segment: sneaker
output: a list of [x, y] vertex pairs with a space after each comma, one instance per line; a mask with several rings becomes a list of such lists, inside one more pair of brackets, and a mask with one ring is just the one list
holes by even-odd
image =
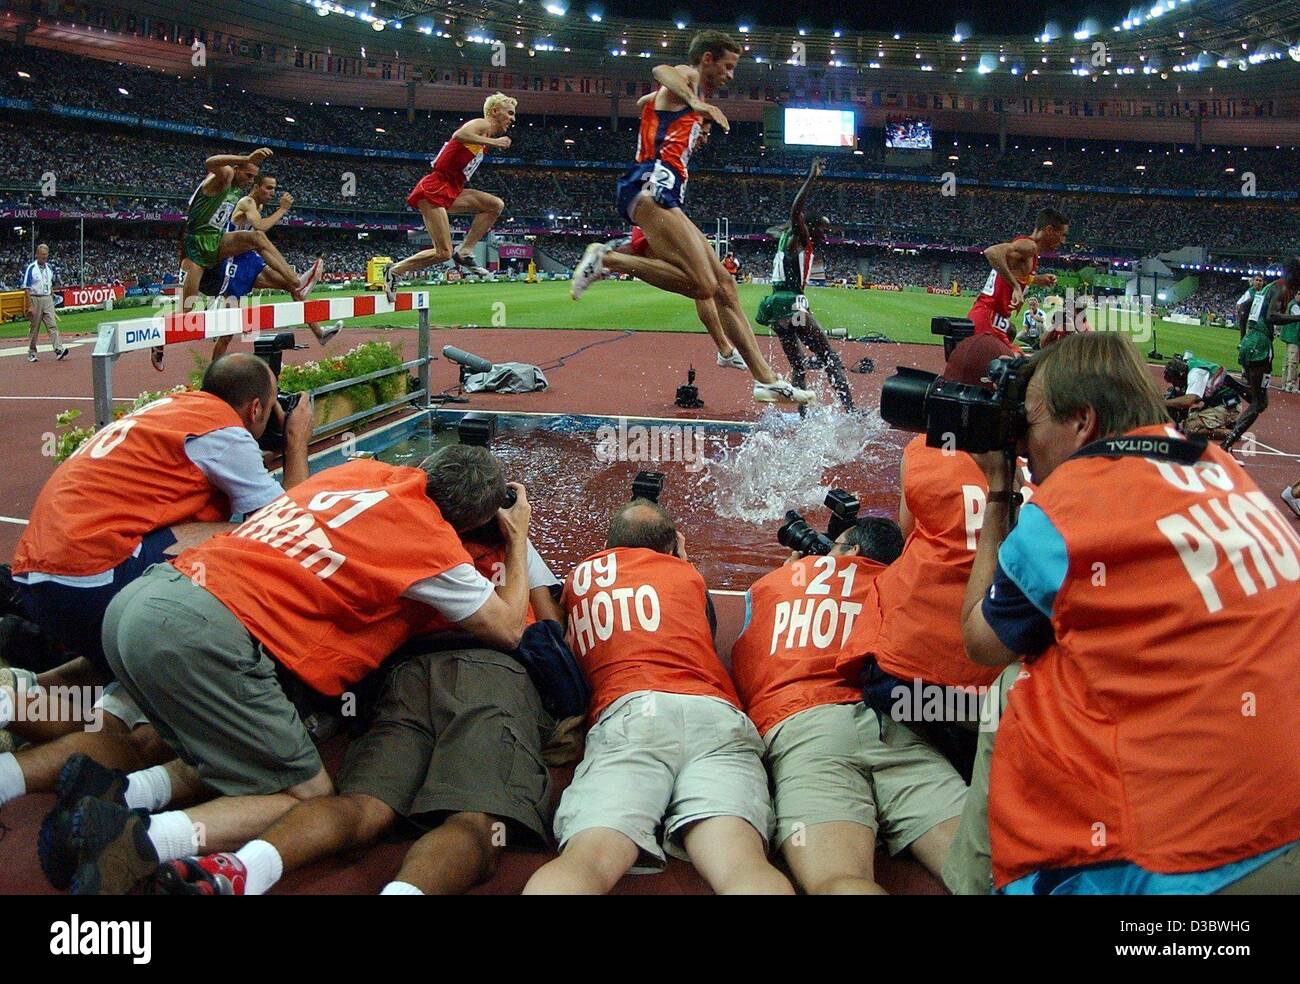
[[330, 327], [323, 330], [319, 339], [319, 343], [323, 346], [325, 345], [340, 332], [344, 322], [340, 319]]
[[145, 809], [135, 810], [87, 797], [79, 803], [72, 815], [72, 845], [76, 849], [78, 862], [70, 887], [72, 895], [124, 895], [158, 869], [159, 857], [148, 836], [150, 817]]
[[796, 387], [786, 380], [779, 377], [774, 383], [764, 383], [756, 381], [753, 386], [753, 396], [756, 401], [767, 403], [787, 402], [801, 404], [805, 404], [813, 401], [815, 395], [810, 391]]
[[300, 277], [298, 290], [291, 295], [295, 301], [305, 300], [316, 283], [320, 278], [323, 272], [323, 259], [319, 256], [309, 269]]
[[56, 361], [61, 361], [68, 355], [70, 350], [65, 347], [60, 347], [56, 353]]
[[154, 369], [160, 372], [164, 371], [164, 346], [156, 346], [151, 348], [150, 355], [151, 363]]
[[1296, 516], [1300, 518], [1300, 500], [1293, 493], [1291, 487], [1285, 487], [1282, 491], [1280, 495], [1282, 499]]
[[78, 863], [78, 855], [72, 844], [72, 814], [83, 799], [96, 799], [124, 808], [127, 773], [103, 766], [81, 752], [70, 757], [61, 769], [56, 780], [56, 803], [40, 825], [37, 848], [40, 866], [53, 887], [64, 891], [70, 886]]
[[392, 270], [393, 264], [386, 264], [382, 273], [383, 280], [383, 288], [386, 298], [390, 304], [395, 304], [397, 291], [395, 280]]
[[465, 256], [458, 252], [453, 253], [453, 262], [455, 267], [465, 274], [472, 274], [481, 277], [488, 278], [492, 275], [490, 271], [483, 267], [479, 266], [473, 258]]
[[748, 367], [743, 358], [737, 350], [733, 350], [732, 356], [725, 357], [720, 353], [717, 354], [717, 364], [719, 367], [740, 369], [748, 372]]
[[591, 243], [586, 249], [579, 263], [574, 271], [571, 295], [574, 300], [578, 300], [591, 284], [602, 277], [604, 273], [603, 258], [610, 250], [608, 243]]
[[150, 881], [148, 892], [155, 895], [245, 895], [247, 872], [243, 863], [232, 853], [223, 853], [178, 859], [162, 864]]
[[28, 352], [27, 357], [27, 361], [30, 363], [36, 363], [39, 361], [37, 355], [33, 352]]

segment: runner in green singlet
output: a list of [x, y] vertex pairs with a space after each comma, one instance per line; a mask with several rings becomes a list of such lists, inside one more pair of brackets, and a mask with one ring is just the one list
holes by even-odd
[[1223, 442], [1222, 447], [1228, 451], [1268, 407], [1268, 386], [1273, 360], [1274, 332], [1281, 326], [1300, 322], [1300, 316], [1285, 313], [1291, 299], [1300, 287], [1300, 257], [1292, 255], [1283, 263], [1283, 276], [1256, 292], [1250, 304], [1238, 306], [1238, 324], [1241, 336], [1238, 353], [1249, 395], [1250, 408], [1240, 416], [1236, 425]]
[[777, 337], [791, 365], [793, 386], [805, 388], [807, 367], [802, 346], [806, 346], [825, 368], [830, 384], [846, 411], [854, 411], [854, 404], [842, 361], [830, 344], [824, 331], [810, 312], [805, 292], [815, 247], [823, 245], [831, 224], [823, 215], [805, 219], [804, 204], [812, 185], [822, 172], [825, 163], [819, 158], [812, 162], [808, 175], [792, 202], [789, 227], [781, 233], [773, 265], [772, 292], [761, 300], [756, 317], [757, 323], [769, 326]]

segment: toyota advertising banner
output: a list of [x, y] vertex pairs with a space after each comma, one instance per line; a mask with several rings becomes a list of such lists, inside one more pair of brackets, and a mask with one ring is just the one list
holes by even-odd
[[103, 305], [107, 300], [111, 299], [115, 302], [122, 299], [126, 292], [124, 285], [120, 284], [102, 285], [78, 286], [63, 288], [61, 292], [62, 298], [61, 307], [65, 309], [80, 307], [98, 307]]

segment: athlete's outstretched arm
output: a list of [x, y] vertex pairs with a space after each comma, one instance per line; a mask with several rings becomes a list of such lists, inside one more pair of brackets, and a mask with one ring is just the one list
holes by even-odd
[[[275, 211], [268, 216], [263, 217], [255, 202], [253, 202], [254, 215], [249, 219], [251, 227], [264, 232], [276, 225], [288, 212], [294, 201], [292, 195], [287, 192], [282, 192], [279, 204]], [[251, 196], [245, 200], [252, 201]]]
[[205, 168], [209, 173], [203, 184], [204, 193], [211, 197], [229, 188], [233, 180], [233, 168], [248, 164], [259, 165], [274, 154], [269, 148], [260, 148], [246, 155], [214, 155], [205, 160]]
[[820, 158], [815, 158], [812, 162], [807, 177], [794, 198], [791, 208], [791, 225], [798, 238], [799, 245], [806, 245], [811, 239], [804, 217], [804, 204], [812, 185], [822, 172], [823, 163]]
[[1265, 318], [1267, 324], [1276, 326], [1300, 322], [1300, 315], [1285, 314], [1284, 293], [1281, 291], [1274, 291]]

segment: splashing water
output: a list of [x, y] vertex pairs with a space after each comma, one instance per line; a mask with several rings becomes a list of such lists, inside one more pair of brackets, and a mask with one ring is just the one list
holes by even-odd
[[737, 445], [724, 447], [720, 456], [711, 462], [701, 481], [709, 488], [718, 516], [756, 524], [780, 521], [788, 509], [800, 510], [820, 507], [831, 485], [822, 483], [828, 470], [847, 464], [860, 465], [864, 458], [876, 458], [868, 449], [888, 427], [874, 409], [867, 415], [842, 413], [826, 404], [812, 409], [802, 420], [795, 414], [769, 410], [758, 420], [758, 426]]

